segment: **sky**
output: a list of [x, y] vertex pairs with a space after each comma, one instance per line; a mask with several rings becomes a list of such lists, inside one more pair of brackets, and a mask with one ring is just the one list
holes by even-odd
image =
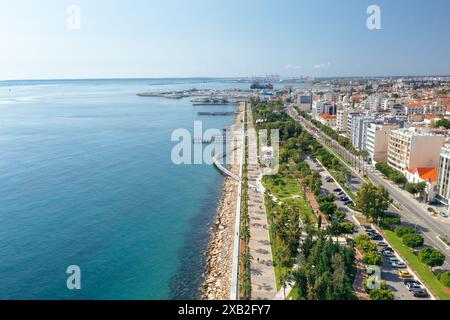
[[[406, 75], [450, 75], [450, 0], [419, 1], [413, 0], [171, 0], [0, 0], [0, 79], [51, 79], [137, 77], [239, 77], [278, 74], [286, 77], [295, 76], [383, 76]], [[369, 5], [377, 5], [380, 9], [381, 29], [370, 30], [367, 26]], [[67, 10], [74, 5], [81, 10], [78, 21], [76, 12]]]

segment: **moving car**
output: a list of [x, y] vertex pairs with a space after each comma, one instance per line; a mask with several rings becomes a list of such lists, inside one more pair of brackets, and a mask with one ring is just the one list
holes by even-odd
[[441, 211], [437, 214], [440, 216], [444, 218], [448, 218], [448, 216], [445, 212]]
[[410, 278], [414, 276], [409, 272], [410, 271], [405, 270], [400, 270], [398, 273], [398, 275], [402, 278]]

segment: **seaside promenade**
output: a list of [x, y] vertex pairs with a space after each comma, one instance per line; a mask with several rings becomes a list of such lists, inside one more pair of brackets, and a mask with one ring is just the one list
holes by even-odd
[[259, 179], [261, 172], [259, 165], [257, 152], [257, 137], [253, 122], [253, 118], [251, 108], [248, 108], [247, 113], [248, 135], [248, 194], [248, 207], [250, 219], [250, 240], [249, 244], [250, 254], [252, 258], [251, 263], [251, 296], [252, 300], [271, 300], [275, 298], [277, 291], [269, 233], [269, 227], [266, 215], [264, 200], [264, 194], [259, 192], [255, 186], [257, 186], [257, 179]]

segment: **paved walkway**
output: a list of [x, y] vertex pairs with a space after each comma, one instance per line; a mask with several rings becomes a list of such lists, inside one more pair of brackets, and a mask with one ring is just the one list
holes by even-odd
[[365, 272], [366, 268], [365, 265], [362, 260], [362, 255], [357, 249], [356, 252], [356, 260], [357, 272], [355, 280], [353, 287], [357, 296], [359, 300], [370, 300], [370, 299], [364, 288], [365, 276]]
[[258, 192], [257, 188], [250, 186], [256, 186], [260, 173], [257, 154], [257, 138], [253, 123], [253, 118], [251, 112], [251, 108], [248, 108], [248, 142], [249, 146], [248, 163], [248, 179], [249, 187], [248, 192], [249, 198], [248, 205], [250, 220], [250, 240], [249, 244], [250, 254], [252, 258], [251, 265], [251, 280], [252, 292], [251, 294], [252, 300], [270, 300], [274, 299], [277, 293], [276, 283], [270, 241], [268, 224], [265, 210], [264, 197], [263, 193]]

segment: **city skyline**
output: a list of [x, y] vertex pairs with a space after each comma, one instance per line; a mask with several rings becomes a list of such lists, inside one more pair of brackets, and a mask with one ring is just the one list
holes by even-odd
[[[3, 1], [0, 13], [0, 35], [8, 49], [0, 51], [0, 62], [2, 66], [1, 80], [40, 79], [132, 78], [246, 77], [279, 74], [284, 77], [303, 76], [322, 77], [435, 76], [450, 74], [450, 45], [444, 41], [450, 22], [444, 17], [450, 8], [448, 1], [435, 1], [432, 5], [417, 1], [349, 1], [344, 4], [327, 1], [319, 1], [314, 3], [287, 1], [282, 3], [249, 1], [243, 4], [236, 1], [221, 3], [198, 0], [189, 2], [175, 1], [163, 2], [135, 1], [132, 8], [122, 1], [73, 2], [48, 0], [38, 4], [23, 1]], [[368, 7], [376, 4], [381, 10], [381, 30], [371, 30], [367, 27]], [[80, 24], [70, 29], [70, 21], [76, 13], [73, 6], [79, 9]]]

